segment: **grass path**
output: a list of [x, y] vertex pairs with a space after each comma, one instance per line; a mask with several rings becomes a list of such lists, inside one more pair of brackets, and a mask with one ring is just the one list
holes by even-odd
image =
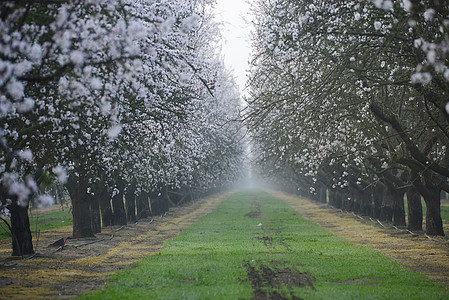
[[215, 210], [185, 230], [176, 238], [166, 243], [161, 251], [138, 262], [135, 268], [121, 271], [112, 277], [112, 281], [106, 288], [82, 297], [88, 299], [138, 299], [143, 298], [164, 299], [329, 299], [448, 299], [449, 293], [442, 284], [433, 282], [423, 275], [410, 271], [386, 256], [368, 247], [357, 246], [335, 235], [311, 221], [304, 219], [288, 204], [277, 197], [261, 192], [237, 192], [226, 200]]

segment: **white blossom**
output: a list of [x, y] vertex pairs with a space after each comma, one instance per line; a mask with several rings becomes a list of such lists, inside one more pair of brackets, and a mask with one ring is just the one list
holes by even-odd
[[78, 50], [75, 50], [71, 52], [70, 56], [70, 60], [76, 65], [82, 65], [84, 62], [84, 55], [82, 51]]
[[19, 100], [23, 98], [24, 96], [24, 87], [22, 83], [23, 82], [18, 81], [14, 78], [12, 78], [8, 83], [6, 87], [7, 91], [11, 96], [14, 100]]
[[377, 21], [374, 22], [374, 27], [376, 30], [380, 30], [382, 26], [381, 22]]
[[27, 73], [28, 72], [32, 69], [32, 64], [30, 61], [26, 60], [16, 64], [14, 67], [14, 75], [19, 76], [21, 76]]
[[64, 184], [66, 183], [68, 179], [68, 175], [67, 171], [63, 166], [59, 165], [56, 165], [52, 170], [53, 172], [57, 177], [58, 182], [63, 185]]
[[386, 10], [388, 11], [393, 9], [393, 2], [390, 0], [375, 0], [374, 3], [377, 8], [381, 9]]
[[421, 38], [417, 38], [419, 39], [415, 39], [414, 42], [414, 47], [417, 48], [421, 48], [424, 44], [424, 40]]
[[133, 39], [141, 39], [147, 37], [149, 33], [148, 32], [147, 27], [143, 25], [140, 21], [136, 20], [130, 23], [128, 27], [128, 33], [130, 38]]
[[17, 103], [16, 108], [19, 113], [26, 113], [32, 111], [34, 107], [35, 103], [36, 102], [32, 99], [30, 98], [26, 98], [21, 102]]
[[4, 207], [1, 211], [1, 216], [4, 218], [9, 218], [11, 216], [10, 211], [9, 209], [5, 208]]
[[26, 161], [32, 161], [33, 159], [33, 154], [31, 150], [27, 149], [23, 150], [19, 150], [17, 154], [20, 159]]
[[115, 139], [120, 133], [122, 129], [122, 126], [118, 124], [113, 126], [108, 129], [107, 134], [110, 139]]
[[415, 84], [426, 84], [430, 83], [432, 79], [432, 75], [428, 72], [418, 72], [420, 73], [416, 73], [411, 76], [411, 82]]
[[10, 62], [6, 61], [3, 61], [0, 57], [0, 85], [3, 85], [6, 80], [8, 79], [11, 74], [13, 69]]
[[403, 0], [403, 6], [405, 11], [410, 13], [411, 12], [412, 12], [413, 5], [411, 1], [409, 0]]
[[50, 195], [46, 194], [42, 194], [37, 197], [36, 202], [37, 208], [42, 209], [49, 209], [55, 202], [54, 198]]
[[168, 17], [159, 27], [161, 32], [164, 33], [168, 32], [176, 22], [176, 18], [174, 17]]
[[103, 84], [100, 78], [96, 77], [95, 77], [91, 79], [90, 85], [92, 89], [97, 90], [101, 89], [103, 86]]
[[431, 50], [427, 52], [427, 59], [430, 64], [434, 64], [436, 60], [436, 52], [433, 50]]
[[426, 21], [432, 21], [434, 18], [435, 14], [435, 10], [431, 8], [427, 9], [424, 13], [423, 16]]
[[196, 14], [194, 14], [190, 16], [183, 21], [181, 28], [184, 33], [187, 33], [191, 31], [195, 27], [196, 27], [200, 19], [200, 17]]
[[56, 18], [56, 26], [60, 27], [66, 22], [68, 18], [67, 5], [64, 4], [59, 8], [57, 17]]
[[41, 60], [43, 55], [43, 50], [41, 45], [37, 44], [33, 44], [29, 51], [28, 55], [31, 60], [37, 63], [40, 63]]
[[101, 103], [100, 109], [103, 116], [106, 116], [110, 114], [111, 113], [112, 107], [111, 103], [108, 101], [103, 99]]

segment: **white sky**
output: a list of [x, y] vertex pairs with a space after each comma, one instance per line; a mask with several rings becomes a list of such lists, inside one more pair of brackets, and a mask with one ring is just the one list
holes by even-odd
[[248, 68], [248, 63], [250, 52], [250, 37], [251, 25], [246, 23], [250, 18], [248, 0], [217, 0], [216, 11], [216, 20], [223, 23], [221, 30], [224, 39], [222, 47], [222, 53], [226, 67], [232, 71], [237, 82], [240, 88], [241, 94], [245, 94], [244, 88], [246, 81], [246, 71]]

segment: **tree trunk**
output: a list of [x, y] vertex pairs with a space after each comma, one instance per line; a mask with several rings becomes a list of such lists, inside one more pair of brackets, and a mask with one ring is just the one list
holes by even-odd
[[327, 189], [325, 185], [321, 184], [318, 191], [319, 194], [318, 198], [319, 196], [319, 201], [322, 203], [326, 203], [327, 201]]
[[412, 169], [411, 174], [412, 182], [414, 186], [417, 190], [422, 196], [426, 204], [427, 211], [426, 214], [426, 233], [430, 235], [439, 235], [444, 236], [443, 224], [442, 222], [440, 208], [440, 189], [435, 186], [432, 182], [432, 178], [431, 174], [426, 177], [421, 178], [417, 171]]
[[167, 212], [171, 206], [170, 203], [171, 202], [169, 198], [168, 191], [167, 187], [163, 187], [162, 191], [162, 195], [163, 201], [162, 203], [163, 213]]
[[383, 187], [379, 184], [372, 188], [372, 217], [373, 219], [380, 218], [381, 212], [382, 203], [383, 193]]
[[128, 185], [127, 190], [125, 194], [126, 204], [127, 218], [128, 222], [135, 222], [136, 220], [136, 216], [135, 212], [136, 206], [135, 185], [135, 184], [131, 184], [133, 185]]
[[137, 212], [137, 219], [144, 218], [151, 216], [151, 212], [148, 199], [149, 195], [148, 192], [144, 191], [140, 191], [142, 192], [137, 196], [136, 200]]
[[91, 225], [90, 203], [87, 194], [87, 179], [84, 173], [81, 171], [78, 176], [73, 175], [75, 174], [70, 174], [69, 179], [66, 185], [70, 195], [72, 202], [73, 230], [73, 238], [93, 237], [94, 236]]
[[148, 192], [143, 192], [143, 207], [146, 211], [147, 212], [147, 216], [152, 216], [152, 213], [150, 205], [149, 194]]
[[382, 191], [381, 197], [382, 200], [380, 214], [379, 219], [385, 221], [391, 222], [392, 220], [392, 209], [390, 197], [388, 192], [386, 188], [385, 187]]
[[163, 191], [155, 190], [157, 191], [152, 191], [150, 194], [150, 199], [151, 211], [153, 215], [162, 215], [160, 214], [164, 213], [164, 203]]
[[[318, 194], [315, 190], [315, 192], [312, 192], [310, 189], [307, 197], [307, 198], [313, 201], [318, 201]], [[208, 196], [207, 194], [206, 196]]]
[[167, 187], [161, 184], [159, 184], [157, 190], [150, 193], [151, 210], [153, 214], [154, 215], [163, 214], [163, 213], [168, 211], [169, 207], [169, 203], [168, 192]]
[[356, 189], [350, 188], [349, 195], [351, 196], [345, 201], [348, 202], [348, 205], [344, 208], [348, 211], [352, 211], [355, 213], [360, 213], [360, 208], [361, 210], [360, 203], [360, 194], [358, 190]]
[[7, 207], [10, 211], [11, 216], [10, 218], [11, 222], [12, 244], [12, 256], [20, 256], [34, 254], [34, 251], [32, 242], [32, 238], [28, 213], [28, 207], [22, 207], [16, 203], [11, 204]]
[[393, 188], [388, 188], [390, 198], [391, 202], [392, 212], [392, 217], [393, 225], [396, 226], [405, 226], [406, 224], [405, 219], [404, 198], [404, 191]]
[[101, 221], [100, 212], [99, 199], [97, 194], [93, 195], [94, 194], [88, 194], [90, 204], [91, 220], [91, 224], [93, 231], [94, 234], [99, 233], [101, 233]]
[[354, 194], [352, 190], [351, 192], [350, 190], [349, 197], [346, 195], [342, 197], [342, 209], [344, 209], [348, 211], [358, 212], [358, 207], [357, 198]]
[[440, 198], [440, 189], [433, 187], [427, 186], [428, 192], [426, 195], [423, 195], [426, 205], [427, 210], [426, 213], [426, 233], [430, 235], [439, 235], [444, 236], [443, 226], [442, 223], [440, 207], [441, 203]]
[[361, 189], [355, 188], [351, 190], [353, 205], [354, 212], [359, 214], [363, 215], [363, 196], [364, 198], [363, 192]]
[[421, 200], [421, 196], [413, 186], [409, 186], [406, 193], [407, 194], [408, 212], [408, 229], [411, 230], [420, 231], [423, 229], [422, 225], [423, 217]]
[[328, 201], [329, 199], [329, 205], [335, 206], [335, 191], [332, 189], [330, 189], [329, 192]]
[[136, 206], [137, 214], [136, 219], [139, 220], [140, 218], [144, 218], [147, 217], [147, 213], [144, 208], [144, 194], [142, 191], [140, 194], [136, 196]]
[[105, 227], [114, 225], [113, 212], [112, 213], [111, 200], [111, 195], [108, 190], [106, 186], [102, 186], [97, 192], [101, 212], [102, 224], [103, 228]]
[[335, 190], [331, 190], [329, 195], [330, 200], [330, 204], [337, 208], [342, 208], [342, 201], [340, 193], [337, 190], [333, 189]]
[[372, 197], [371, 193], [364, 190], [365, 191], [361, 191], [360, 196], [360, 213], [365, 216], [371, 216], [372, 214]]
[[352, 196], [354, 204], [354, 212], [358, 213], [362, 215], [369, 216], [371, 215], [371, 203], [372, 205], [371, 193], [369, 193], [363, 190], [359, 187], [351, 189]]
[[127, 225], [125, 209], [123, 199], [123, 193], [124, 185], [118, 184], [120, 185], [115, 188], [114, 189], [112, 199], [113, 212], [114, 220], [114, 224], [119, 225]]

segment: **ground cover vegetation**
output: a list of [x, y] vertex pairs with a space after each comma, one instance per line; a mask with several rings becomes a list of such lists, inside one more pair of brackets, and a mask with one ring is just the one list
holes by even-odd
[[44, 1], [1, 1], [0, 7], [0, 208], [10, 221], [3, 217], [4, 224], [8, 223], [12, 233], [12, 254], [21, 256], [34, 253], [27, 209], [32, 201], [38, 206], [47, 206], [54, 202], [54, 194], [44, 192], [56, 184], [63, 185], [71, 200], [74, 238], [92, 237], [103, 226], [122, 225], [140, 218], [164, 213], [171, 206], [227, 186], [239, 177], [243, 150], [239, 123], [231, 122], [239, 104], [238, 89], [215, 51], [219, 33], [212, 15], [213, 1], [151, 1], [129, 0], [116, 1], [96, 0]]
[[[70, 237], [71, 231], [71, 226], [41, 231], [38, 239], [34, 239], [36, 255], [22, 259], [10, 256], [10, 240], [0, 240], [1, 273], [0, 280], [0, 293], [4, 299], [32, 299], [73, 298], [101, 288], [108, 282], [108, 278], [117, 271], [132, 267], [135, 262], [160, 251], [163, 247], [163, 243], [174, 238], [182, 231], [194, 223], [202, 216], [206, 215], [215, 209], [223, 199], [227, 198], [230, 194], [226, 193], [203, 198], [175, 207], [171, 207], [168, 213], [160, 216], [142, 219], [135, 223], [103, 229], [101, 233], [97, 233], [95, 238], [77, 240]], [[32, 223], [34, 213], [31, 218]]]
[[[70, 210], [63, 211], [53, 211], [48, 213], [42, 214], [33, 211], [29, 217], [32, 236], [37, 237], [41, 231], [58, 228], [66, 226], [72, 226], [73, 219], [72, 214]], [[0, 229], [0, 240], [5, 239], [11, 239], [11, 231], [3, 224]]]
[[286, 203], [266, 193], [258, 191], [243, 191], [234, 194], [222, 202], [217, 209], [191, 226], [174, 239], [164, 244], [164, 248], [157, 254], [138, 262], [134, 268], [121, 271], [112, 277], [112, 281], [105, 289], [86, 295], [81, 299], [92, 299], [133, 298], [150, 297], [156, 299], [204, 299], [208, 298], [221, 299], [353, 299], [358, 298], [383, 299], [387, 298], [400, 299], [439, 299], [447, 297], [447, 292], [442, 285], [432, 282], [423, 275], [409, 271], [385, 256], [367, 247], [355, 246], [312, 222], [304, 219]]
[[[449, 7], [446, 1], [383, 0], [369, 1], [323, 1], [255, 0], [254, 15], [253, 50], [249, 75], [246, 120], [253, 140], [254, 160], [264, 177], [277, 182], [286, 190], [315, 198], [341, 208], [391, 222], [397, 226], [407, 226], [411, 230], [423, 230], [421, 196], [424, 200], [427, 211], [425, 219], [425, 232], [432, 235], [444, 235], [440, 210], [442, 191], [448, 192], [449, 106], [448, 102], [449, 82], [448, 54], [449, 50]], [[408, 216], [406, 221], [404, 207], [404, 193], [408, 203]]]

